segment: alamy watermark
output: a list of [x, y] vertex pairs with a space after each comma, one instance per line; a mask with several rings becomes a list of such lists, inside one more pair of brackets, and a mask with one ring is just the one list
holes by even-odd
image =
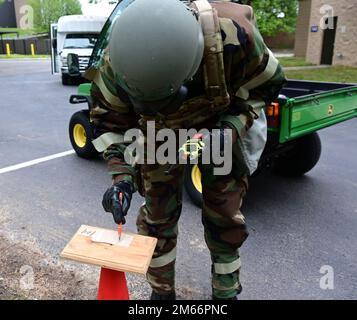
[[19, 271], [20, 275], [22, 276], [19, 281], [19, 285], [21, 290], [26, 291], [33, 290], [34, 288], [34, 282], [35, 280], [34, 271], [32, 267], [28, 265], [25, 265], [21, 267]]
[[322, 16], [322, 18], [320, 20], [320, 26], [322, 30], [330, 29], [334, 29], [336, 27], [334, 21], [334, 10], [333, 6], [329, 5], [325, 4], [327, 5], [323, 5], [320, 9], [320, 13]]
[[320, 288], [323, 290], [334, 290], [334, 269], [333, 267], [328, 265], [325, 265], [320, 268], [320, 274], [324, 274], [323, 275], [320, 279]]
[[[141, 129], [131, 129], [125, 132], [124, 141], [131, 144], [127, 146], [124, 156], [126, 163], [145, 164], [157, 164], [164, 165], [168, 164], [172, 165], [179, 164], [185, 165], [189, 162], [193, 164], [214, 165], [214, 175], [226, 175], [230, 173], [232, 169], [232, 157], [233, 152], [232, 133], [232, 129], [215, 129], [211, 130], [203, 129], [199, 131], [192, 129], [180, 129], [176, 130], [168, 129], [155, 130], [155, 121], [148, 121], [145, 134]], [[195, 136], [202, 136], [202, 142], [195, 143]], [[188, 156], [185, 156], [184, 145], [188, 150]], [[198, 148], [201, 150], [194, 150]]]
[[22, 29], [33, 29], [34, 27], [34, 11], [32, 6], [28, 5], [24, 5], [20, 8], [19, 12], [21, 16], [19, 23], [19, 27]]

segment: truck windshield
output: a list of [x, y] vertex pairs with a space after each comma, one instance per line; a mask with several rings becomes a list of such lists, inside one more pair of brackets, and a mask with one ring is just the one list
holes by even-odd
[[94, 48], [96, 42], [98, 37], [98, 35], [94, 34], [68, 34], [66, 37], [64, 45], [64, 49], [90, 49]]

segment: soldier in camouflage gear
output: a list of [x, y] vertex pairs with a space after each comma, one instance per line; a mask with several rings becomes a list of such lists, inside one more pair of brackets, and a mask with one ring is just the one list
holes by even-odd
[[[223, 59], [222, 70], [226, 91], [221, 90], [218, 97], [207, 88], [207, 71], [209, 58], [205, 55], [199, 68], [191, 80], [184, 83], [187, 90], [184, 101], [174, 108], [170, 105], [154, 114], [144, 114], [140, 112], [128, 89], [114, 69], [110, 48], [110, 42], [119, 41], [112, 32], [108, 48], [104, 50], [100, 61], [88, 71], [87, 77], [93, 81], [91, 94], [94, 102], [91, 111], [91, 119], [99, 137], [94, 143], [98, 151], [104, 151], [104, 157], [108, 162], [108, 170], [113, 179], [113, 185], [105, 194], [103, 204], [106, 211], [113, 213], [117, 223], [122, 222], [130, 206], [131, 194], [137, 189], [145, 199], [145, 204], [141, 207], [137, 221], [138, 233], [158, 238], [158, 243], [149, 270], [147, 278], [153, 290], [152, 299], [175, 299], [175, 267], [178, 230], [177, 224], [182, 210], [182, 190], [184, 165], [175, 165], [169, 175], [165, 174], [169, 165], [149, 164], [134, 166], [125, 162], [124, 155], [126, 145], [120, 137], [127, 129], [138, 128], [145, 130], [147, 121], [155, 120], [158, 128], [171, 128], [175, 130], [182, 128], [230, 128], [233, 132], [233, 146], [234, 164], [231, 174], [224, 176], [215, 176], [212, 166], [201, 165], [203, 194], [204, 203], [202, 213], [202, 219], [205, 231], [205, 239], [212, 257], [212, 294], [214, 299], [234, 299], [241, 290], [239, 275], [241, 263], [238, 251], [248, 236], [248, 232], [244, 217], [240, 210], [245, 195], [248, 189], [248, 177], [256, 168], [266, 141], [266, 120], [262, 108], [275, 100], [286, 80], [279, 64], [264, 43], [256, 25], [253, 12], [251, 7], [227, 2], [211, 2], [217, 22], [219, 34], [218, 41], [222, 42], [222, 50], [211, 50], [221, 52]], [[122, 207], [116, 203], [115, 192], [121, 192], [125, 195]], [[155, 0], [137, 0], [133, 3], [149, 1], [154, 6]], [[202, 4], [193, 3], [192, 6], [196, 11]], [[124, 9], [119, 21], [128, 9]], [[134, 39], [138, 35], [130, 34]]]

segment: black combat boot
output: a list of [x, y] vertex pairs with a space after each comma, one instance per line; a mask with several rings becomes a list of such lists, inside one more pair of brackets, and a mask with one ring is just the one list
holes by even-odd
[[238, 297], [237, 296], [230, 298], [225, 299], [217, 298], [213, 296], [212, 299], [212, 300], [217, 301], [229, 301], [238, 300]]
[[175, 291], [170, 292], [166, 294], [161, 294], [154, 291], [152, 291], [151, 298], [150, 300], [160, 300], [164, 301], [165, 300], [169, 301], [176, 300], [176, 295]]

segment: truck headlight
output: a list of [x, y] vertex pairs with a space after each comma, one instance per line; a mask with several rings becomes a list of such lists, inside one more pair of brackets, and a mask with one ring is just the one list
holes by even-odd
[[66, 68], [67, 64], [67, 57], [65, 57], [61, 56], [60, 60], [61, 59], [62, 66], [65, 66]]

